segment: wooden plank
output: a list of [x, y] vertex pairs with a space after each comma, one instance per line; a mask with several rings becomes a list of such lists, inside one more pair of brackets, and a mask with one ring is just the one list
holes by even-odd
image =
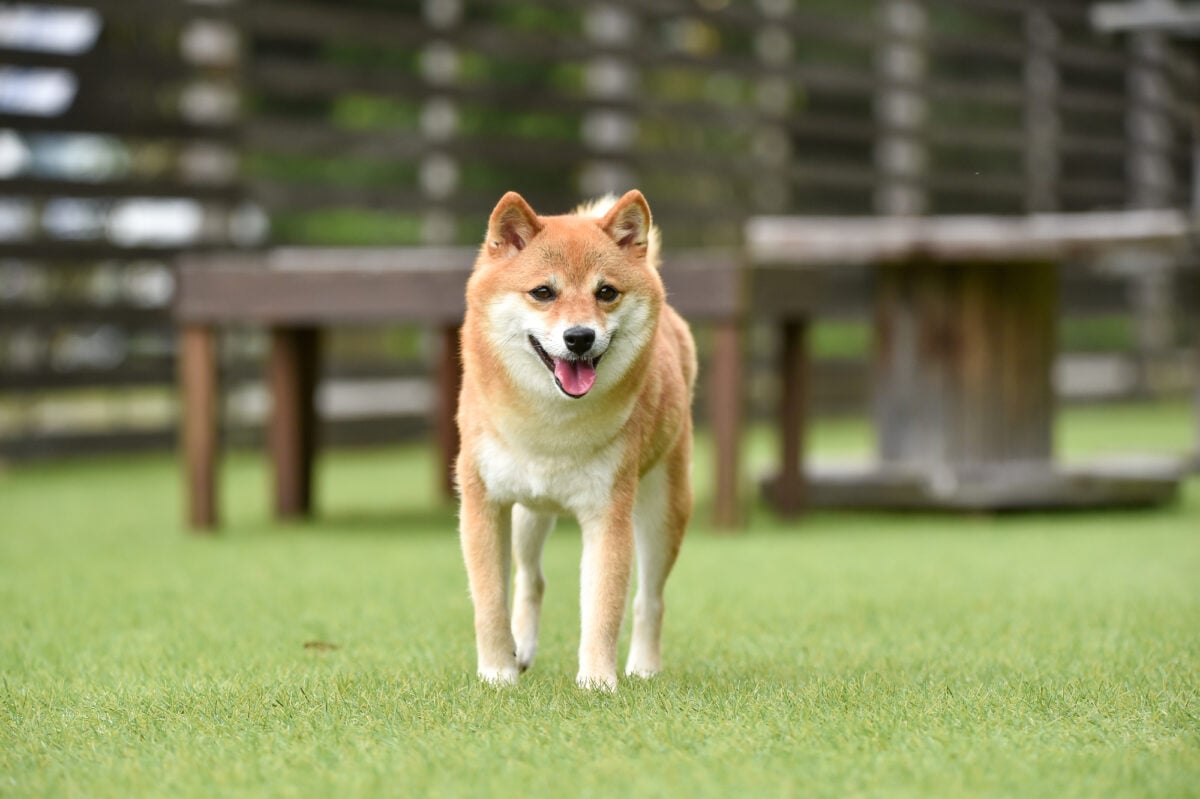
[[[695, 18], [725, 29], [754, 32], [763, 26], [764, 19], [763, 12], [749, 4], [700, 5], [686, 0], [612, 0], [612, 4], [636, 11], [650, 24], [672, 22], [682, 16]], [[771, 19], [771, 24], [796, 37], [813, 36], [821, 39], [868, 45], [878, 41], [879, 33], [873, 26], [861, 24], [836, 13], [824, 13], [819, 9], [811, 9], [806, 6], [787, 7], [787, 12]]]
[[21, 327], [78, 326], [92, 324], [119, 324], [130, 329], [168, 328], [170, 318], [168, 309], [161, 307], [144, 307], [124, 305], [107, 306], [64, 301], [46, 305], [6, 304], [0, 318], [0, 330], [9, 327]]
[[[960, 12], [965, 8], [970, 11], [996, 12], [1017, 15], [1027, 11], [1031, 0], [925, 0], [936, 6], [944, 7], [949, 6]], [[1082, 21], [1086, 18], [1087, 10], [1086, 5], [1072, 0], [1037, 0], [1039, 9], [1066, 20]]]
[[181, 329], [179, 343], [179, 380], [181, 396], [181, 441], [184, 469], [186, 518], [191, 530], [212, 531], [219, 523], [217, 466], [219, 455], [219, 390], [217, 372], [217, 343], [214, 329], [204, 325], [186, 325]]
[[[1004, 290], [1004, 275], [985, 266], [974, 264], [943, 265], [949, 277], [948, 300], [953, 306], [947, 336], [955, 340], [955, 350], [942, 366], [949, 372], [942, 389], [955, 413], [944, 421], [948, 442], [942, 458], [954, 464], [971, 466], [997, 460], [1006, 435], [1007, 418], [1000, 390], [1008, 371], [1003, 348], [1003, 300], [996, 295]], [[939, 420], [930, 419], [932, 426]], [[1047, 373], [1041, 379], [1050, 380]]]
[[217, 184], [181, 181], [171, 176], [160, 180], [146, 179], [127, 179], [104, 181], [65, 180], [24, 178], [6, 179], [0, 182], [0, 195], [43, 198], [56, 197], [79, 198], [113, 198], [132, 197], [179, 198], [232, 201], [240, 198], [244, 190], [238, 183]]
[[125, 363], [115, 368], [84, 368], [66, 371], [43, 365], [32, 368], [15, 369], [6, 365], [0, 380], [0, 387], [6, 392], [33, 393], [55, 389], [134, 387], [172, 384], [178, 376], [175, 365], [165, 360]]
[[40, 117], [11, 113], [0, 113], [0, 128], [8, 128], [29, 133], [85, 133], [123, 135], [145, 139], [170, 139], [231, 141], [237, 134], [237, 127], [232, 123], [193, 123], [162, 115], [149, 116], [143, 115], [103, 114], [92, 109], [86, 108], [82, 110], [70, 110], [58, 116]]
[[244, 19], [250, 36], [284, 38], [306, 38], [326, 42], [335, 41], [377, 45], [390, 48], [419, 47], [435, 34], [425, 24], [419, 12], [399, 13], [394, 8], [370, 8], [348, 4], [333, 6], [301, 0], [278, 2], [271, 0], [257, 0], [244, 7]]
[[1060, 301], [1057, 264], [1031, 263], [1000, 271], [1003, 284], [998, 294], [1002, 299], [1002, 317], [999, 327], [1005, 368], [998, 393], [1003, 399], [1006, 433], [1000, 450], [1009, 460], [1049, 459], [1053, 457], [1053, 421], [1057, 405], [1053, 379], [1053, 369], [1059, 353], [1058, 342]]
[[739, 323], [737, 319], [719, 320], [713, 327], [713, 350], [709, 381], [710, 420], [713, 431], [715, 451], [715, 478], [713, 522], [717, 528], [730, 529], [741, 524], [741, 510], [739, 501], [741, 397], [741, 347]]
[[[460, 321], [465, 310], [465, 286], [476, 251], [466, 248], [410, 247], [406, 248], [277, 248], [262, 255], [231, 253], [181, 259], [175, 310], [178, 319], [233, 323], [363, 323], [402, 321], [440, 324]], [[669, 253], [662, 270], [673, 306], [693, 318], [708, 318], [740, 312], [743, 276], [736, 257], [728, 251], [677, 250]]]
[[196, 3], [164, 3], [160, 0], [38, 0], [38, 5], [65, 6], [72, 8], [91, 8], [101, 12], [104, 17], [122, 21], [131, 21], [144, 23], [148, 20], [182, 22], [194, 19], [210, 18], [224, 20], [236, 18], [239, 4], [214, 2]]
[[1200, 35], [1200, 8], [1190, 7], [1168, 3], [1099, 2], [1090, 8], [1090, 20], [1093, 26], [1105, 33], [1136, 31], [1157, 31], [1194, 36]]
[[454, 270], [375, 270], [354, 268], [354, 257], [348, 254], [345, 270], [300, 269], [243, 269], [224, 267], [180, 268], [175, 312], [180, 319], [243, 324], [366, 324], [393, 321], [440, 323], [460, 320], [465, 310], [465, 285], [469, 270], [469, 262]]
[[1055, 351], [1057, 301], [1053, 267], [1049, 264], [1015, 264], [1001, 270], [984, 264], [917, 262], [885, 270], [880, 276], [876, 334], [876, 418], [882, 461], [892, 464], [907, 464], [935, 469], [952, 469], [1004, 462], [1042, 462], [1050, 459], [1053, 410], [1051, 372]]
[[[707, 128], [746, 129], [746, 109], [735, 104], [726, 106], [685, 99], [665, 99], [653, 95], [592, 98], [568, 90], [544, 87], [532, 95], [524, 84], [483, 83], [432, 85], [416, 76], [394, 71], [363, 72], [350, 67], [318, 63], [287, 56], [259, 56], [248, 67], [248, 79], [260, 94], [297, 99], [331, 99], [343, 94], [347, 85], [371, 89], [373, 94], [415, 104], [437, 97], [487, 108], [518, 107], [527, 111], [542, 111], [562, 116], [597, 110], [631, 111], [651, 120], [687, 120], [703, 122]], [[320, 119], [311, 119], [313, 125], [322, 124]], [[253, 131], [255, 118], [248, 121]]]
[[229, 245], [205, 241], [181, 245], [156, 245], [122, 246], [106, 241], [35, 240], [0, 242], [0, 257], [40, 260], [81, 261], [97, 261], [107, 259], [140, 260], [162, 260], [178, 255], [181, 251], [199, 252]]
[[951, 303], [952, 285], [958, 278], [951, 269], [937, 263], [915, 262], [884, 271], [877, 276], [873, 358], [873, 401], [880, 459], [890, 463], [937, 464], [946, 460], [957, 439], [958, 402], [946, 384], [954, 379], [961, 340], [953, 320], [956, 310]]
[[842, 469], [814, 469], [809, 478], [810, 506], [817, 508], [896, 510], [944, 510], [979, 512], [1014, 511], [1082, 510], [1153, 507], [1171, 503], [1179, 497], [1181, 466], [1177, 461], [1127, 462], [1119, 464], [1087, 465], [1076, 467], [1055, 467], [1049, 464], [1010, 463], [954, 472], [933, 473], [894, 466]]
[[103, 431], [50, 432], [41, 430], [14, 435], [0, 436], [0, 460], [28, 461], [107, 454], [115, 452], [166, 452], [179, 444], [179, 430], [172, 427], [146, 429], [119, 428]]
[[746, 273], [740, 268], [741, 258], [736, 252], [716, 248], [701, 250], [676, 248], [665, 252], [661, 273], [667, 292], [668, 302], [681, 314], [693, 320], [722, 319], [733, 317], [743, 313], [746, 293]]
[[162, 80], [177, 80], [197, 76], [204, 71], [201, 67], [185, 62], [175, 53], [150, 47], [135, 48], [137, 43], [124, 41], [122, 49], [98, 47], [84, 53], [60, 53], [0, 46], [0, 64], [11, 67], [36, 68], [61, 68], [73, 70], [102, 70], [107, 81], [119, 81], [126, 78], [139, 82], [149, 73]]
[[1002, 265], [1021, 260], [1044, 261], [1098, 254], [1116, 247], [1148, 247], [1169, 250], [1181, 248], [1198, 225], [1182, 212], [1168, 210], [1013, 216], [951, 216], [918, 218], [788, 217], [754, 217], [747, 221], [745, 239], [751, 263], [802, 266], [834, 266], [850, 264], [901, 264], [916, 257], [953, 262], [987, 262]]
[[319, 330], [311, 327], [274, 327], [271, 332], [271, 347], [268, 368], [268, 381], [272, 398], [272, 408], [268, 423], [268, 438], [275, 479], [275, 513], [279, 518], [286, 519], [309, 516], [312, 508], [316, 423], [315, 394], [318, 372]]

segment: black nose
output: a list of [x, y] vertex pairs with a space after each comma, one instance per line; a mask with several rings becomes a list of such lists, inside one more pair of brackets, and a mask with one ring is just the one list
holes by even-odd
[[590, 349], [595, 339], [595, 333], [592, 329], [580, 326], [576, 326], [565, 331], [563, 336], [565, 344], [569, 350], [577, 355], [581, 355]]

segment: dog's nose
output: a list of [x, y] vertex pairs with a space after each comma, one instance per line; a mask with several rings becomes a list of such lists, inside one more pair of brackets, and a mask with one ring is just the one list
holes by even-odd
[[581, 326], [576, 326], [566, 330], [563, 335], [564, 341], [569, 350], [577, 355], [581, 355], [590, 349], [595, 340], [595, 333], [592, 329]]

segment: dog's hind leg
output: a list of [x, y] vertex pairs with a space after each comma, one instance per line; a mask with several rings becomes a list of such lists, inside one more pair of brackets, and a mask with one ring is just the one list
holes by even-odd
[[541, 559], [544, 542], [553, 528], [556, 520], [554, 515], [536, 513], [517, 503], [512, 510], [513, 552], [516, 567], [514, 600], [512, 618], [512, 630], [516, 645], [517, 666], [522, 672], [533, 664], [537, 648], [539, 622], [545, 585], [544, 576], [541, 569]]
[[634, 602], [632, 639], [625, 671], [627, 675], [648, 678], [661, 671], [661, 637], [664, 608], [663, 594], [666, 580], [675, 561], [690, 514], [691, 500], [688, 447], [682, 443], [671, 455], [644, 475], [640, 480], [634, 518], [637, 559], [637, 584]]

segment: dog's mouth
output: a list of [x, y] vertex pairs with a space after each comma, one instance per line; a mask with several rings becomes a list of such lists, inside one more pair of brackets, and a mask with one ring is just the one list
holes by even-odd
[[580, 398], [590, 391], [596, 381], [596, 368], [603, 356], [602, 354], [590, 359], [564, 359], [550, 356], [534, 336], [530, 335], [529, 340], [535, 352], [553, 375], [557, 386], [564, 394], [572, 398]]

